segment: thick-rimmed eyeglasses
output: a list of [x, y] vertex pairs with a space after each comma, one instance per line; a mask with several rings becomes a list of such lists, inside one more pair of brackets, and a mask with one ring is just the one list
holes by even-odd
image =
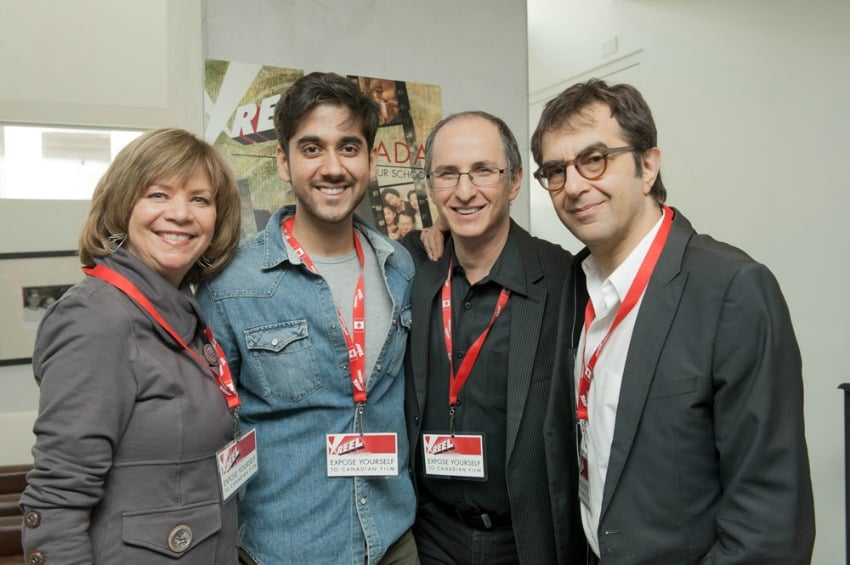
[[544, 189], [553, 192], [557, 192], [564, 188], [566, 181], [566, 172], [570, 165], [574, 165], [578, 173], [587, 180], [596, 180], [602, 177], [606, 171], [609, 157], [614, 154], [635, 150], [631, 145], [613, 148], [591, 148], [583, 152], [570, 161], [555, 161], [547, 163], [540, 167], [533, 175]]
[[498, 184], [501, 178], [501, 175], [505, 173], [506, 168], [485, 167], [478, 167], [467, 172], [449, 171], [438, 170], [430, 172], [425, 176], [428, 178], [431, 188], [438, 191], [452, 189], [458, 185], [460, 176], [467, 175], [471, 183], [476, 186], [482, 188], [494, 186]]

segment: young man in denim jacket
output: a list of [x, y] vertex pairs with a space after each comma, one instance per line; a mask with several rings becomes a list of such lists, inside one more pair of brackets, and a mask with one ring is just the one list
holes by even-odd
[[410, 323], [410, 283], [415, 269], [408, 253], [353, 214], [377, 168], [374, 139], [378, 123], [378, 108], [353, 82], [333, 73], [312, 73], [296, 81], [276, 106], [277, 164], [281, 179], [291, 183], [297, 204], [276, 210], [264, 231], [244, 242], [228, 269], [198, 290], [198, 300], [226, 353], [242, 400], [241, 419], [243, 428], [256, 428], [260, 470], [240, 496], [241, 556], [244, 563], [416, 563], [416, 549], [410, 530], [415, 514], [415, 497], [406, 466], [408, 450], [403, 403], [404, 374], [403, 359]]

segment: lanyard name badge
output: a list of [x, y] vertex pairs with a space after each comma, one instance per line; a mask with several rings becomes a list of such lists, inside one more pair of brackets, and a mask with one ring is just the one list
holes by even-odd
[[[353, 396], [360, 425], [360, 433], [350, 434], [326, 434], [326, 453], [327, 475], [331, 477], [375, 476], [394, 476], [399, 474], [397, 433], [365, 433], [364, 427], [367, 398], [366, 386], [365, 341], [365, 288], [363, 275], [365, 258], [357, 231], [353, 233], [355, 247], [360, 265], [360, 272], [354, 294], [352, 308], [352, 331], [350, 331], [341, 310], [337, 306], [337, 313], [348, 350], [349, 363]], [[293, 234], [295, 216], [291, 216], [282, 223], [284, 236], [297, 255], [301, 258], [306, 268], [318, 275], [315, 265]]]
[[441, 308], [443, 327], [443, 333], [449, 368], [449, 409], [450, 429], [448, 434], [423, 433], [423, 452], [426, 476], [486, 480], [486, 468], [484, 454], [484, 438], [482, 434], [455, 434], [455, 417], [459, 394], [465, 384], [480, 353], [487, 335], [507, 304], [511, 292], [504, 288], [500, 292], [492, 315], [488, 324], [469, 349], [455, 374], [453, 360], [451, 291], [452, 271], [452, 264], [450, 260], [447, 277], [441, 289]]
[[145, 311], [188, 353], [203, 367], [210, 371], [218, 389], [222, 394], [234, 420], [234, 439], [217, 452], [216, 456], [223, 501], [227, 500], [243, 485], [255, 475], [258, 470], [255, 431], [252, 430], [240, 437], [237, 414], [240, 402], [224, 352], [209, 327], [205, 325], [203, 333], [206, 339], [203, 349], [203, 358], [186, 344], [183, 340], [135, 285], [119, 273], [101, 264], [91, 267], [83, 267], [85, 275], [96, 277], [117, 288], [130, 298]]
[[595, 318], [595, 312], [592, 301], [588, 299], [585, 310], [584, 331], [584, 345], [582, 353], [582, 369], [579, 381], [576, 415], [580, 430], [579, 465], [579, 492], [581, 501], [589, 508], [589, 483], [587, 463], [588, 449], [588, 428], [589, 424], [588, 399], [593, 379], [595, 367], [606, 344], [615, 329], [637, 304], [645, 291], [672, 227], [673, 213], [669, 207], [663, 206], [664, 216], [662, 223], [651, 244], [627, 293], [606, 333], [589, 358], [586, 357], [587, 338], [590, 326]]

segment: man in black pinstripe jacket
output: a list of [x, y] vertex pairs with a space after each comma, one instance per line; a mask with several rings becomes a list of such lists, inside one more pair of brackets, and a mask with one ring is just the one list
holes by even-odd
[[[410, 468], [420, 501], [414, 531], [422, 563], [497, 564], [543, 564], [572, 562], [572, 539], [583, 548], [583, 534], [558, 536], [562, 547], [557, 546], [553, 517], [544, 453], [542, 428], [549, 395], [560, 297], [572, 256], [557, 245], [533, 237], [510, 219], [510, 203], [519, 193], [523, 167], [515, 138], [502, 120], [484, 112], [466, 112], [446, 117], [432, 131], [427, 140], [425, 164], [430, 195], [439, 210], [440, 224], [449, 229], [442, 258], [430, 262], [418, 231], [404, 240], [418, 266], [412, 292], [413, 319], [407, 356], [406, 412], [411, 450]], [[579, 525], [577, 515], [563, 523]]]

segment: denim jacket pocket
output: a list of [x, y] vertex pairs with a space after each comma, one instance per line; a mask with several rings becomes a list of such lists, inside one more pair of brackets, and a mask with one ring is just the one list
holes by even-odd
[[255, 374], [264, 396], [295, 402], [299, 401], [321, 388], [322, 384], [316, 351], [311, 343], [307, 320], [301, 319], [253, 328], [245, 331], [246, 345]]
[[393, 336], [391, 349], [389, 352], [390, 363], [387, 374], [392, 377], [397, 376], [401, 371], [412, 321], [412, 311], [409, 305], [400, 311], [398, 320], [393, 320]]

